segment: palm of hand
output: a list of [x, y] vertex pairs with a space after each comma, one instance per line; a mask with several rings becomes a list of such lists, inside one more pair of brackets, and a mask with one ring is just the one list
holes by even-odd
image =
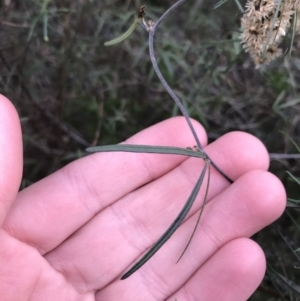
[[[127, 300], [211, 300], [246, 300], [260, 282], [264, 274], [265, 264], [263, 253], [257, 245], [247, 238], [277, 218], [284, 208], [285, 192], [279, 181], [266, 170], [268, 166], [268, 156], [262, 144], [252, 136], [242, 133], [230, 133], [205, 148], [213, 159], [235, 182], [231, 186], [220, 176], [213, 171], [208, 200], [200, 226], [187, 252], [178, 264], [174, 264], [182, 251], [196, 220], [203, 192], [199, 196], [187, 219], [165, 246], [141, 269], [125, 281], [120, 281], [120, 276], [167, 228], [186, 200], [201, 170], [202, 162], [194, 158], [188, 159], [178, 156], [131, 154], [96, 154], [76, 161], [61, 170], [17, 194], [21, 176], [22, 164], [21, 136], [18, 117], [12, 105], [3, 96], [0, 100], [0, 143], [2, 147], [0, 184], [1, 194], [0, 219], [2, 227], [0, 237], [0, 288], [1, 300], [8, 301], [31, 300]], [[130, 138], [129, 143], [142, 144], [185, 146], [194, 144], [183, 119], [175, 118], [154, 126]], [[205, 133], [200, 125], [195, 125], [205, 146]]]

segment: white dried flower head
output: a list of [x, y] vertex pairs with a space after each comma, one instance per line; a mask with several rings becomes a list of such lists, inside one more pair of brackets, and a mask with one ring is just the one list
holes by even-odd
[[270, 45], [272, 46], [268, 47], [264, 55], [263, 56], [253, 53], [252, 57], [256, 66], [256, 68], [259, 68], [260, 65], [269, 63], [278, 57], [282, 55], [282, 50], [280, 47], [279, 49], [277, 45]]
[[245, 12], [241, 20], [242, 33], [241, 36], [243, 46], [247, 52], [249, 52], [254, 61], [257, 66], [268, 63], [272, 60], [281, 55], [282, 51], [278, 47], [291, 23], [292, 16], [299, 5], [300, 0], [248, 0]]
[[297, 21], [295, 31], [295, 32], [298, 36], [300, 33], [300, 8], [299, 5], [296, 11], [297, 16], [295, 17], [297, 17]]

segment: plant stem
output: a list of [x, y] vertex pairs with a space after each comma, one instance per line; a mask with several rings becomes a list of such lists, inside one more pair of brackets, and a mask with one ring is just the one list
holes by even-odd
[[226, 179], [231, 183], [233, 182], [211, 159], [204, 151], [203, 147], [197, 134], [192, 124], [189, 116], [186, 110], [178, 97], [171, 88], [166, 81], [161, 72], [159, 68], [155, 57], [154, 46], [154, 37], [156, 30], [162, 21], [175, 9], [187, 0], [179, 0], [165, 12], [153, 26], [149, 31], [149, 48], [150, 58], [154, 69], [161, 82], [177, 105], [181, 111], [186, 120], [189, 127], [193, 135], [195, 140], [198, 147], [206, 156], [211, 162], [211, 165]]

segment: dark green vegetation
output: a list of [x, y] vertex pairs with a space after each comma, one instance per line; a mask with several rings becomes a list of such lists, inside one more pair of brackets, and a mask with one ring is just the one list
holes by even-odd
[[[135, 4], [133, 0], [67, 1], [10, 0], [1, 3], [0, 55], [0, 91], [11, 99], [18, 109], [22, 123], [24, 136], [25, 164], [23, 187], [27, 186], [80, 156], [87, 145], [101, 145], [117, 143], [148, 126], [174, 115], [178, 115], [178, 110], [156, 77], [149, 61], [147, 33], [140, 27], [123, 43], [107, 48], [103, 46], [104, 42], [118, 36], [130, 26], [134, 19]], [[299, 177], [299, 158], [283, 159], [281, 155], [299, 153], [294, 144], [300, 145], [299, 125], [300, 97], [300, 59], [300, 41], [296, 36], [291, 58], [281, 58], [267, 67], [256, 70], [248, 55], [243, 52], [238, 40], [241, 13], [233, 0], [214, 10], [214, 1], [189, 0], [182, 8], [175, 12], [162, 24], [156, 37], [156, 53], [161, 70], [192, 116], [204, 124], [212, 141], [228, 131], [237, 130], [246, 131], [260, 138], [266, 145], [270, 153], [282, 154], [271, 161], [271, 171], [281, 178], [287, 189], [290, 198], [298, 201], [300, 186], [285, 171]], [[280, 221], [257, 234], [254, 238], [263, 246], [271, 267], [263, 283], [251, 300], [299, 300], [300, 292], [299, 284], [300, 266], [300, 227], [299, 211], [296, 203], [287, 209]], [[174, 1], [154, 1], [147, 0], [147, 17], [156, 20]], [[289, 48], [289, 37], [283, 46]]]

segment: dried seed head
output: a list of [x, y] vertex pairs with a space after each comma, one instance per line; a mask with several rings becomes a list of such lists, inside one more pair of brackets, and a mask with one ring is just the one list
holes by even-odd
[[291, 20], [295, 10], [299, 7], [300, 0], [275, 0], [248, 0], [244, 15], [241, 20], [242, 33], [241, 38], [243, 46], [247, 52], [249, 52], [256, 66], [268, 63], [282, 54], [282, 50], [278, 48], [278, 46], [282, 40], [291, 24]]
[[263, 56], [255, 54], [251, 54], [257, 69], [260, 65], [264, 64], [268, 64], [269, 63], [278, 57], [282, 55], [282, 50], [280, 47], [279, 49], [277, 45], [270, 45], [270, 47], [268, 47], [264, 55]]
[[144, 5], [140, 7], [138, 11], [138, 17], [139, 19], [143, 19], [145, 17], [146, 13], [146, 6]]

